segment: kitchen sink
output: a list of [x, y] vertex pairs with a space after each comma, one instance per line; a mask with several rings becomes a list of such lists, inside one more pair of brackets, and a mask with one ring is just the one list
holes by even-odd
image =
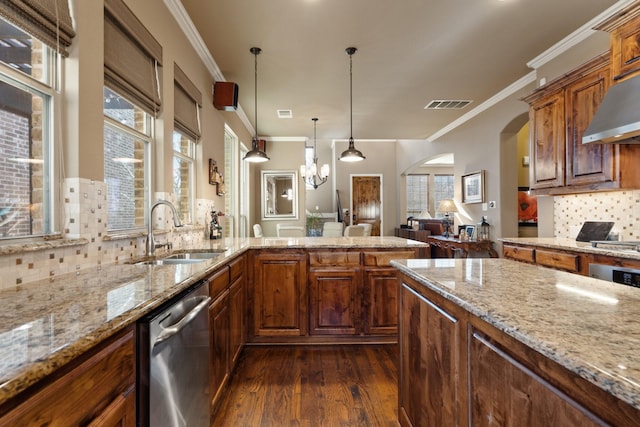
[[188, 264], [193, 264], [203, 262], [207, 259], [182, 259], [164, 258], [161, 259], [141, 261], [134, 263], [137, 265], [167, 265]]
[[215, 250], [197, 250], [174, 253], [163, 258], [146, 260], [135, 262], [133, 263], [137, 265], [168, 265], [191, 264], [199, 263], [221, 256], [227, 249], [217, 249]]
[[192, 261], [197, 260], [201, 261], [211, 259], [220, 256], [226, 251], [225, 250], [217, 250], [213, 251], [209, 250], [204, 251], [194, 251], [184, 252], [173, 254], [163, 259], [165, 260], [190, 260]]

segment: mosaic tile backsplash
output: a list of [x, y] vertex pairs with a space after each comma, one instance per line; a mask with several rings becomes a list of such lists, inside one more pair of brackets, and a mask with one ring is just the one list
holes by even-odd
[[[45, 279], [55, 280], [56, 276], [117, 262], [123, 262], [144, 256], [146, 249], [146, 232], [130, 233], [120, 236], [107, 234], [106, 183], [78, 178], [70, 178], [65, 180], [63, 188], [63, 237], [65, 244], [61, 246], [59, 241], [50, 241], [50, 247], [43, 248], [42, 244], [34, 245], [25, 244], [17, 249], [5, 250], [0, 249], [0, 290], [36, 280]], [[196, 204], [195, 223], [177, 230], [173, 226], [173, 222], [168, 208], [160, 205], [154, 213], [154, 227], [157, 242], [171, 241], [175, 250], [207, 238], [207, 223], [210, 211], [215, 207], [213, 200], [197, 199]], [[172, 195], [167, 193], [155, 193], [154, 200], [164, 199], [174, 201]], [[77, 243], [67, 242], [75, 239]]]
[[562, 238], [575, 238], [579, 231], [584, 221], [611, 221], [616, 222], [611, 233], [619, 233], [619, 239], [627, 241], [640, 240], [640, 189], [631, 191], [619, 191], [590, 193], [576, 195], [554, 196], [554, 236]]

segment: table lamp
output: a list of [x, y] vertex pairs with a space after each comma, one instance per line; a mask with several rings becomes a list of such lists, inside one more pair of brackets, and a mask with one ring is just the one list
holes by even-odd
[[452, 199], [444, 199], [441, 200], [437, 210], [439, 212], [445, 212], [444, 222], [445, 230], [443, 234], [444, 237], [449, 237], [450, 233], [450, 227], [454, 220], [450, 219], [449, 214], [458, 212], [455, 203]]

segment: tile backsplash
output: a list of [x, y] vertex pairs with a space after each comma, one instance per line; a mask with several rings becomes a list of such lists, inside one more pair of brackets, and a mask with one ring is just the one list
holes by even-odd
[[640, 190], [627, 190], [623, 191], [600, 192], [561, 196], [554, 196], [554, 237], [575, 238], [584, 221], [611, 221], [616, 222], [612, 231], [619, 233], [620, 240], [640, 240]]
[[[5, 289], [29, 282], [48, 278], [54, 281], [56, 276], [67, 273], [72, 273], [87, 268], [99, 268], [103, 265], [125, 261], [144, 256], [146, 248], [146, 232], [128, 233], [121, 235], [107, 233], [106, 183], [78, 178], [69, 178], [64, 181], [63, 192], [63, 204], [62, 233], [64, 242], [53, 240], [44, 245], [41, 241], [32, 245], [25, 243], [7, 250], [0, 247], [0, 289]], [[154, 214], [155, 221], [154, 228], [158, 241], [164, 242], [168, 240], [172, 242], [174, 250], [207, 238], [207, 219], [214, 206], [213, 200], [197, 199], [194, 224], [177, 230], [173, 227], [173, 223], [169, 210], [164, 206], [159, 206]], [[174, 201], [170, 193], [155, 193], [153, 200], [164, 199]]]

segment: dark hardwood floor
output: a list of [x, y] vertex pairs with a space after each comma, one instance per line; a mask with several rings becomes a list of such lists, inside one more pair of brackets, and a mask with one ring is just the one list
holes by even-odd
[[398, 392], [397, 379], [397, 345], [332, 345], [328, 346], [251, 346], [245, 348], [229, 389], [220, 405], [213, 422], [212, 426], [307, 426], [311, 427], [326, 426], [398, 426], [397, 415]]

